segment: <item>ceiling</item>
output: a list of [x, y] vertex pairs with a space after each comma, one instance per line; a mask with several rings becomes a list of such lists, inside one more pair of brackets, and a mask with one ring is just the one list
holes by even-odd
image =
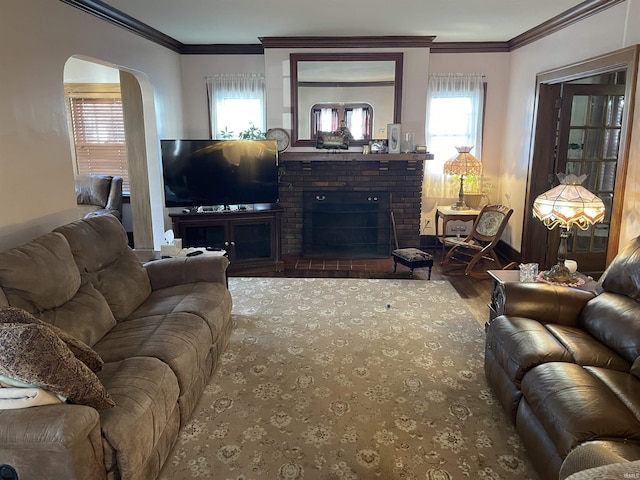
[[325, 0], [321, 2], [305, 0], [106, 0], [101, 2], [120, 11], [184, 44], [260, 44], [259, 37], [307, 36], [436, 36], [434, 42], [502, 42], [507, 41], [582, 3], [594, 3], [574, 0], [399, 0], [392, 1], [350, 0]]

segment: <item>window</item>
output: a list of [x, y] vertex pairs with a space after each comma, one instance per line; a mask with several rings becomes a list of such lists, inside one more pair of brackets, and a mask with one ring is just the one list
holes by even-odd
[[123, 177], [123, 191], [129, 193], [129, 187], [128, 166], [121, 95], [120, 97], [120, 84], [65, 84], [65, 88], [74, 150], [74, 163], [76, 174], [103, 174]]
[[432, 75], [429, 80], [427, 107], [428, 116], [426, 137], [429, 150], [435, 157], [435, 161], [427, 163], [429, 172], [434, 173], [441, 173], [445, 161], [456, 155], [456, 146], [468, 145], [473, 147], [472, 154], [481, 161], [482, 153], [482, 128], [485, 86], [482, 75], [452, 74]]
[[372, 130], [373, 120], [373, 109], [371, 105], [365, 103], [359, 104], [317, 104], [312, 106], [311, 113], [312, 136], [315, 138], [319, 132], [327, 132], [339, 130], [342, 121], [349, 130], [353, 138], [357, 140], [370, 139]]
[[265, 131], [265, 125], [264, 76], [259, 74], [225, 74], [207, 78], [207, 89], [209, 100], [211, 127], [211, 135], [212, 139], [231, 138], [237, 138], [241, 132], [253, 127], [260, 131]]

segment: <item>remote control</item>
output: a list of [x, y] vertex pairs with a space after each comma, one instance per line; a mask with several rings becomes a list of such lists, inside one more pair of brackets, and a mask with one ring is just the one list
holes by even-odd
[[196, 250], [187, 254], [186, 255], [187, 257], [191, 257], [203, 254], [203, 251], [201, 250]]

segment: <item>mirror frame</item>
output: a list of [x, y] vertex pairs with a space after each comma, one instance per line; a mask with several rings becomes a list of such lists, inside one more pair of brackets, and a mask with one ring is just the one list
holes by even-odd
[[[298, 126], [300, 115], [298, 111], [298, 62], [365, 61], [393, 61], [395, 65], [394, 94], [394, 108], [393, 123], [401, 123], [401, 117], [403, 74], [403, 52], [392, 52], [388, 53], [382, 52], [380, 53], [294, 53], [290, 54], [290, 66], [292, 127], [291, 132], [292, 146], [301, 147], [315, 146], [316, 139], [300, 139]], [[361, 145], [368, 144], [368, 140], [355, 140], [350, 142], [350, 145]]]

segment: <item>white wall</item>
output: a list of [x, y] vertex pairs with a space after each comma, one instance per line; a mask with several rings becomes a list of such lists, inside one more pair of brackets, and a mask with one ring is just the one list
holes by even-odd
[[239, 74], [254, 73], [259, 74], [264, 73], [264, 57], [260, 55], [182, 55], [181, 60], [181, 68], [185, 125], [184, 138], [195, 139], [211, 139], [206, 82], [206, 78], [217, 74], [234, 73]]
[[[2, 0], [2, 13], [0, 17], [0, 125], [0, 251], [14, 246], [77, 218], [69, 137], [64, 101], [63, 72], [66, 60], [75, 55], [101, 60], [114, 66], [130, 69], [143, 79], [147, 79], [145, 104], [157, 117], [149, 119], [147, 127], [157, 129], [157, 136], [182, 136], [182, 109], [179, 55], [133, 34], [99, 20], [59, 1], [31, 0], [24, 2]], [[148, 160], [159, 171], [159, 158], [152, 158]], [[162, 212], [154, 205], [154, 212], [162, 221]], [[159, 230], [163, 227], [155, 217], [154, 229]], [[155, 192], [161, 192], [161, 185], [151, 185]], [[162, 197], [157, 194], [151, 199], [156, 201]], [[152, 179], [156, 184], [159, 178], [156, 174]]]

